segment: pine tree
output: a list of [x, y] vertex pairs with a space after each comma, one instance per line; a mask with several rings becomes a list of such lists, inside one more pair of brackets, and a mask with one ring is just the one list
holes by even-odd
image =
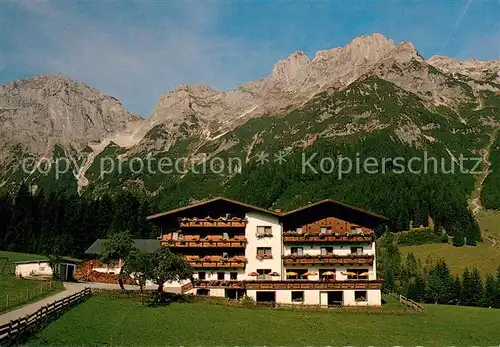
[[462, 282], [461, 301], [460, 299], [461, 304], [467, 306], [471, 306], [472, 304], [472, 298], [474, 295], [475, 288], [474, 287], [471, 279], [471, 275], [467, 267], [464, 271], [462, 278]]
[[488, 307], [495, 307], [495, 303], [496, 299], [497, 291], [495, 278], [492, 276], [488, 276], [485, 283], [484, 294], [483, 300], [481, 306]]
[[461, 303], [462, 293], [462, 284], [459, 276], [457, 274], [454, 279], [454, 284], [453, 284], [451, 301], [450, 302], [454, 304], [458, 305]]
[[470, 304], [472, 306], [480, 306], [483, 301], [484, 291], [483, 282], [480, 274], [477, 268], [474, 268], [472, 272], [471, 273], [471, 288], [473, 288], [472, 297], [471, 295]]

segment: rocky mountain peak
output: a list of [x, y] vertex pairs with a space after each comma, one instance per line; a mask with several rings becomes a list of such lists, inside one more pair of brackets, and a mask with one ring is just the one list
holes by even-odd
[[461, 74], [476, 80], [482, 80], [500, 83], [500, 60], [481, 61], [475, 59], [461, 60], [456, 60], [450, 57], [444, 56], [434, 55], [427, 60], [427, 63], [443, 71], [454, 75], [457, 74]]
[[21, 79], [3, 85], [0, 89], [0, 111], [2, 118], [0, 125], [0, 133], [2, 138], [13, 143], [20, 142], [30, 151], [34, 153], [44, 153], [52, 144], [64, 144], [80, 147], [86, 146], [90, 142], [100, 142], [104, 137], [124, 129], [129, 122], [140, 120], [137, 116], [127, 111], [116, 98], [105, 95], [81, 82], [77, 82], [63, 76], [55, 75], [40, 75], [31, 78]]

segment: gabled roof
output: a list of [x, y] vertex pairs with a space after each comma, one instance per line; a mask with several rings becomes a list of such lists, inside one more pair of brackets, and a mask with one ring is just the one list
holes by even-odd
[[[136, 248], [142, 252], [151, 253], [155, 251], [160, 247], [159, 241], [156, 239], [134, 239], [133, 241]], [[104, 252], [104, 245], [109, 239], [97, 239], [85, 252], [86, 255], [101, 254]]]
[[381, 222], [389, 220], [387, 217], [368, 211], [331, 199], [327, 199], [306, 205], [287, 212], [276, 212], [263, 208], [224, 197], [216, 197], [211, 199], [190, 205], [160, 213], [149, 216], [145, 219], [150, 220], [171, 215], [197, 207], [209, 204], [218, 201], [223, 201], [250, 209], [279, 217], [288, 217], [314, 207], [326, 204], [332, 204], [348, 210], [354, 211], [362, 215], [366, 215]]
[[282, 216], [286, 216], [317, 206], [322, 204], [329, 203], [347, 208], [374, 217], [387, 221], [390, 220], [386, 217], [378, 214], [365, 210], [358, 208], [354, 206], [350, 205], [331, 199], [326, 199], [320, 201], [303, 206], [290, 211], [281, 213]]
[[260, 207], [245, 203], [235, 200], [223, 197], [216, 197], [214, 198], [197, 203], [189, 205], [179, 208], [152, 215], [145, 219], [150, 220], [165, 216], [170, 215], [187, 210], [197, 207], [205, 205], [218, 201], [223, 201], [244, 207], [253, 210], [277, 216], [281, 213], [271, 211]]

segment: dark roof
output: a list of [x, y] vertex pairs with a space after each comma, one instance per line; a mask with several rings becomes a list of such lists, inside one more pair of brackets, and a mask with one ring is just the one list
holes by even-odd
[[[133, 239], [134, 245], [138, 250], [144, 252], [151, 253], [160, 247], [159, 241], [156, 239]], [[88, 255], [95, 254], [102, 254], [104, 251], [104, 245], [109, 239], [97, 239], [84, 253]]]
[[174, 214], [183, 211], [208, 204], [218, 201], [223, 201], [227, 202], [254, 210], [262, 212], [273, 215], [278, 216], [280, 215], [280, 213], [271, 211], [264, 208], [259, 207], [249, 204], [245, 203], [235, 200], [223, 197], [216, 197], [211, 199], [197, 203], [189, 205], [179, 208], [160, 213], [149, 216], [145, 219], [150, 220], [165, 216]]
[[167, 211], [149, 216], [145, 219], [150, 220], [166, 216], [175, 214], [182, 211], [212, 203], [218, 201], [223, 201], [266, 213], [277, 216], [288, 216], [319, 205], [331, 204], [348, 209], [373, 217], [382, 221], [386, 221], [389, 219], [384, 216], [368, 211], [331, 199], [327, 199], [306, 205], [287, 212], [276, 212], [235, 200], [223, 197], [217, 197], [208, 200]]
[[343, 207], [375, 217], [381, 219], [385, 221], [390, 220], [384, 216], [368, 211], [358, 208], [354, 206], [343, 203], [335, 200], [330, 199], [326, 199], [320, 201], [303, 206], [290, 211], [281, 213], [282, 216], [287, 216], [303, 210], [323, 204], [330, 204], [337, 205]]

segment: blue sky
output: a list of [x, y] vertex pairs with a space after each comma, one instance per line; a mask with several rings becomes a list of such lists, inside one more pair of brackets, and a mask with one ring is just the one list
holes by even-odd
[[312, 58], [316, 51], [344, 45], [357, 36], [379, 32], [396, 42], [411, 41], [426, 59], [435, 54], [447, 55], [460, 59], [475, 58], [481, 60], [500, 59], [500, 0], [486, 1], [227, 1], [138, 1], [56, 1], [48, 2], [0, 0], [2, 20], [0, 33], [1, 40], [0, 83], [41, 73], [62, 74], [85, 83], [119, 99], [130, 110], [146, 117], [150, 113], [161, 94], [183, 83], [204, 83], [220, 90], [229, 90], [246, 81], [258, 79], [270, 73], [276, 61], [300, 49]]

